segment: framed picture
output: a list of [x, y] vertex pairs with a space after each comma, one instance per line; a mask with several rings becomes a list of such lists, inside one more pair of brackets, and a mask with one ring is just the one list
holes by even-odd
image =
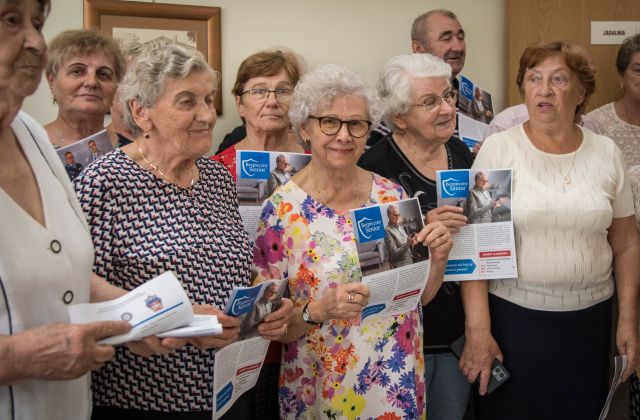
[[[204, 55], [211, 67], [219, 72], [221, 71], [221, 9], [217, 7], [211, 7], [113, 0], [83, 0], [84, 12], [84, 28], [94, 30], [117, 39], [137, 41], [144, 43], [163, 43], [176, 42], [186, 47], [196, 49]], [[222, 115], [222, 96], [219, 88], [215, 100], [215, 106], [218, 114]]]

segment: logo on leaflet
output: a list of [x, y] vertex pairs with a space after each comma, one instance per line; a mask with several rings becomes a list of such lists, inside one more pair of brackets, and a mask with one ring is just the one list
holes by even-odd
[[268, 179], [270, 174], [269, 153], [267, 152], [240, 152], [239, 160], [240, 164], [238, 166], [239, 170], [237, 174], [239, 178], [262, 179]]
[[363, 243], [384, 238], [385, 234], [381, 211], [379, 206], [355, 210], [353, 219], [356, 220], [357, 232], [358, 232], [359, 242]]
[[156, 295], [149, 295], [145, 300], [146, 306], [150, 308], [152, 311], [157, 312], [163, 309], [163, 304], [161, 299]]
[[441, 189], [443, 198], [463, 198], [467, 197], [469, 188], [469, 171], [443, 171], [439, 172]]
[[460, 93], [471, 102], [473, 99], [473, 82], [462, 75], [460, 78]]
[[235, 300], [232, 305], [231, 314], [236, 316], [239, 315], [250, 312], [253, 308], [255, 302], [255, 298], [248, 296], [244, 296]]

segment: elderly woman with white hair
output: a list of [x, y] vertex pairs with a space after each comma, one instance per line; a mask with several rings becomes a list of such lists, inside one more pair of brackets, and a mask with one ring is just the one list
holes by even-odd
[[[281, 340], [285, 342], [279, 396], [281, 418], [369, 418], [387, 414], [389, 418], [418, 418], [423, 415], [425, 390], [423, 371], [421, 320], [419, 307], [401, 315], [360, 320], [360, 312], [368, 303], [369, 290], [362, 282], [352, 224], [348, 214], [350, 209], [396, 201], [408, 197], [400, 186], [378, 175], [357, 167], [371, 125], [379, 122], [381, 109], [378, 96], [359, 76], [342, 66], [325, 65], [303, 77], [295, 89], [290, 109], [290, 119], [302, 138], [311, 143], [312, 161], [263, 204], [260, 227], [254, 250], [254, 261], [265, 278], [278, 278], [288, 275], [290, 291], [295, 308], [286, 333]], [[422, 298], [424, 304], [431, 299], [441, 284], [451, 241], [449, 231], [441, 222], [434, 222], [418, 233], [416, 239], [431, 248], [431, 267], [428, 286]]]
[[[209, 67], [202, 54], [173, 45], [149, 49], [141, 54], [136, 66], [130, 68], [120, 87], [125, 123], [135, 138], [135, 142], [102, 156], [86, 169], [75, 181], [76, 192], [89, 223], [96, 251], [93, 270], [111, 283], [126, 289], [132, 289], [166, 271], [172, 270], [180, 280], [198, 313], [216, 314], [224, 329], [221, 336], [192, 338], [186, 340], [191, 344], [169, 355], [143, 359], [120, 347], [113, 360], [93, 376], [94, 419], [110, 418], [161, 419], [212, 419], [213, 350], [238, 339], [240, 321], [220, 313], [232, 289], [237, 286], [247, 286], [250, 280], [251, 248], [240, 219], [233, 178], [222, 165], [203, 156], [211, 148], [213, 127], [216, 121], [214, 98], [219, 76]], [[267, 316], [257, 329], [264, 338], [274, 340], [283, 334], [292, 309], [291, 301], [284, 298], [282, 307]], [[227, 415], [243, 418], [242, 404], [236, 404]]]
[[[441, 59], [425, 53], [394, 56], [386, 64], [381, 76], [379, 89], [384, 105], [384, 120], [393, 131], [365, 153], [358, 163], [361, 167], [380, 174], [400, 184], [409, 196], [418, 197], [422, 212], [427, 214], [427, 221], [432, 222], [438, 220], [454, 231], [468, 222], [461, 208], [452, 206], [437, 206], [436, 181], [436, 170], [469, 169], [474, 159], [465, 144], [453, 135], [456, 123], [455, 105], [458, 93], [451, 86], [451, 67]], [[429, 419], [461, 419], [466, 409], [470, 387], [458, 366], [456, 359], [449, 349], [449, 345], [464, 332], [464, 314], [458, 284], [445, 283], [431, 303], [423, 308], [425, 337], [424, 342], [427, 394], [427, 414]]]

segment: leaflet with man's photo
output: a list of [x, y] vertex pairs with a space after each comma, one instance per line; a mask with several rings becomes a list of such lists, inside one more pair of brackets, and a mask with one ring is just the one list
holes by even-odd
[[116, 299], [104, 302], [69, 305], [68, 310], [70, 322], [79, 324], [100, 321], [121, 320], [129, 322], [132, 328], [128, 333], [109, 337], [99, 343], [114, 345], [136, 340], [180, 327], [185, 327], [192, 323], [194, 316], [191, 303], [181, 284], [172, 272], [168, 271]]
[[384, 316], [397, 315], [414, 309], [420, 300], [426, 284], [430, 266], [428, 249], [416, 240], [416, 234], [423, 229], [424, 223], [417, 197], [416, 198], [351, 210], [350, 214], [354, 229], [359, 262], [363, 277], [362, 282], [368, 286], [370, 293], [368, 306], [362, 309], [362, 319], [373, 316]]
[[252, 287], [238, 287], [233, 290], [224, 311], [228, 315], [241, 319], [240, 340], [217, 351], [214, 363], [214, 419], [223, 415], [243, 393], [252, 388], [256, 383], [269, 346], [270, 341], [264, 339], [259, 336], [256, 327], [263, 320], [265, 316], [279, 308], [288, 283], [287, 279], [280, 280], [266, 280]]
[[252, 242], [256, 239], [257, 230], [262, 204], [278, 187], [288, 182], [290, 178], [305, 167], [311, 159], [311, 155], [299, 153], [239, 150], [236, 153], [236, 178], [237, 192], [243, 224]]
[[114, 149], [109, 138], [107, 131], [104, 129], [96, 133], [67, 146], [59, 148], [56, 151], [63, 164], [68, 175], [71, 180], [75, 178], [91, 163], [99, 157], [109, 152]]
[[279, 308], [287, 285], [287, 278], [280, 280], [266, 280], [252, 287], [237, 287], [233, 289], [224, 310], [225, 314], [241, 319], [241, 324], [240, 339], [242, 340], [253, 337], [258, 335], [256, 328], [265, 316]]
[[459, 75], [459, 82], [460, 88], [458, 104], [458, 128], [461, 140], [472, 150], [484, 137], [485, 131], [494, 116], [492, 98], [490, 93], [463, 75]]
[[505, 279], [518, 277], [513, 223], [511, 217], [512, 195], [512, 169], [483, 169], [481, 170], [457, 170], [437, 171], [437, 186], [438, 206], [447, 205], [463, 208], [463, 213], [468, 219], [468, 224], [452, 235], [453, 247], [450, 252], [444, 280], [451, 281]]

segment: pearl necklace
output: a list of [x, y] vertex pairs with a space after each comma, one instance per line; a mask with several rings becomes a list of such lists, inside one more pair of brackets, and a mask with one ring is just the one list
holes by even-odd
[[195, 164], [190, 168], [191, 178], [190, 185], [187, 187], [183, 187], [169, 178], [158, 166], [152, 163], [147, 159], [142, 150], [139, 143], [137, 143], [138, 150], [145, 163], [153, 170], [157, 172], [161, 177], [171, 184], [176, 186], [181, 189], [185, 190], [188, 195], [192, 197], [192, 192], [195, 182], [195, 176], [194, 172]]

